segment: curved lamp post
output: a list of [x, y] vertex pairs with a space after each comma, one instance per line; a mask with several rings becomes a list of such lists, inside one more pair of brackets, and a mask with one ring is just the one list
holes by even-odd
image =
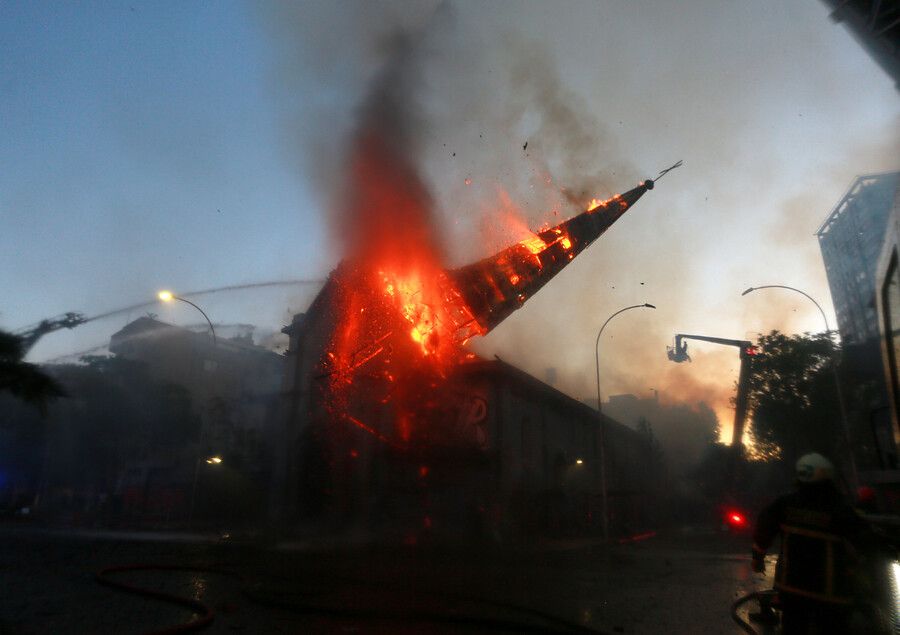
[[811, 301], [819, 311], [823, 319], [825, 325], [826, 333], [830, 334], [831, 329], [830, 328], [827, 317], [824, 311], [817, 301], [812, 296], [801, 290], [790, 286], [782, 285], [765, 285], [757, 287], [750, 287], [741, 293], [743, 297], [750, 293], [762, 289], [773, 288], [777, 288], [789, 290], [799, 293]]
[[[175, 300], [181, 301], [190, 305], [199, 311], [208, 322], [212, 338], [213, 354], [217, 348], [217, 341], [213, 324], [207, 314], [196, 304], [167, 290], [163, 290], [157, 293], [158, 299], [165, 303], [169, 303]], [[189, 530], [192, 528], [196, 494], [200, 465], [205, 457], [201, 456], [196, 459], [193, 478], [188, 520], [188, 526]], [[206, 430], [205, 417], [201, 421], [201, 426], [199, 444], [201, 453]], [[206, 464], [219, 465], [222, 461], [221, 457], [213, 456], [205, 458]]]
[[600, 416], [599, 427], [599, 455], [602, 503], [602, 525], [604, 541], [609, 542], [609, 527], [608, 498], [605, 459], [605, 446], [604, 421], [602, 410], [599, 363], [599, 345], [601, 336], [605, 328], [614, 317], [628, 310], [640, 308], [656, 309], [654, 305], [647, 303], [624, 307], [611, 315], [601, 327], [598, 333], [595, 344], [596, 377], [597, 385], [597, 409]]
[[821, 314], [829, 340], [832, 360], [831, 366], [838, 400], [844, 441], [847, 451], [852, 482], [854, 489], [859, 484], [855, 458], [849, 440], [849, 426], [845, 400], [838, 372], [838, 363], [836, 351], [831, 336], [831, 331], [826, 314], [817, 301], [807, 293], [797, 288], [785, 285], [763, 285], [756, 287], [750, 287], [742, 292], [742, 296], [761, 289], [773, 288], [790, 290], [802, 295], [812, 302]]
[[216, 347], [217, 343], [216, 337], [213, 325], [206, 313], [196, 304], [182, 297], [178, 296], [167, 290], [162, 290], [157, 295], [158, 299], [163, 302], [168, 303], [176, 300], [184, 302], [190, 305], [199, 311], [207, 321], [209, 325], [214, 347]]

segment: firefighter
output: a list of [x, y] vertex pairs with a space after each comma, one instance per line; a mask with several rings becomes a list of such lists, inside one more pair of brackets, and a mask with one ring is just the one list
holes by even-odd
[[783, 633], [844, 633], [849, 631], [851, 609], [854, 602], [854, 566], [858, 559], [858, 547], [869, 540], [870, 532], [866, 523], [845, 500], [834, 483], [834, 468], [831, 462], [820, 454], [803, 455], [796, 464], [796, 490], [781, 497], [760, 512], [753, 538], [752, 569], [757, 572], [765, 572], [764, 556], [777, 535], [781, 534], [781, 547], [773, 586], [778, 590], [782, 608]]

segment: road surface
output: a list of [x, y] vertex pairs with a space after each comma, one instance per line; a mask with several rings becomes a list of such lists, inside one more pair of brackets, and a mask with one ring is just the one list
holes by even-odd
[[178, 535], [50, 531], [8, 525], [0, 530], [0, 633], [145, 633], [191, 620], [191, 610], [98, 585], [93, 575], [104, 567], [136, 563], [198, 567], [198, 571], [144, 571], [115, 574], [115, 579], [178, 595], [197, 598], [214, 609], [216, 616], [207, 633], [329, 633], [560, 632], [641, 633], [740, 633], [729, 617], [729, 604], [742, 593], [771, 586], [771, 579], [750, 572], [748, 537], [676, 533], [607, 548], [592, 540], [557, 541], [527, 546], [342, 546], [314, 542], [253, 545], [230, 538], [198, 540]]

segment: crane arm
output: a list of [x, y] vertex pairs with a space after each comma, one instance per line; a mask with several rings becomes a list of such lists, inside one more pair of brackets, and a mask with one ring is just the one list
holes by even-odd
[[687, 334], [677, 334], [675, 337], [674, 346], [668, 348], [668, 356], [671, 361], [678, 362], [691, 361], [690, 357], [687, 353], [687, 344], [684, 340], [690, 339], [723, 345], [736, 347], [740, 349], [740, 355], [741, 359], [748, 355], [752, 356], [756, 354], [756, 349], [751, 341]]
[[[732, 445], [737, 451], [735, 455], [735, 461], [739, 462], [742, 455], [742, 442], [744, 426], [749, 403], [749, 389], [752, 359], [757, 353], [756, 348], [751, 341], [686, 334], [676, 334], [673, 347], [668, 347], [667, 353], [670, 360], [676, 362], [690, 361], [687, 351], [687, 344], [685, 340], [690, 339], [739, 348], [739, 356], [741, 360], [741, 364], [735, 401], [735, 417], [733, 426]], [[730, 478], [734, 479], [734, 468]]]
[[681, 340], [685, 339], [689, 339], [736, 347], [743, 348], [752, 347], [753, 345], [752, 341], [743, 340], [729, 339], [716, 337], [685, 334], [676, 334], [675, 339], [676, 349], [681, 345]]
[[21, 352], [23, 356], [33, 347], [42, 336], [54, 331], [64, 328], [71, 329], [88, 321], [83, 315], [79, 313], [70, 312], [61, 317], [44, 320], [33, 328], [17, 333], [20, 341]]

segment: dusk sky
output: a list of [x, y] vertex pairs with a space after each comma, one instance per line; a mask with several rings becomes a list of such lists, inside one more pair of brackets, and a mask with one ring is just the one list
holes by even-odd
[[[737, 1], [643, 2], [420, 2], [311, 2], [294, 5], [229, 2], [86, 4], [0, 3], [0, 253], [0, 327], [12, 330], [69, 310], [92, 315], [151, 299], [161, 287], [179, 292], [258, 281], [324, 277], [340, 258], [328, 209], [342, 183], [341, 159], [358, 105], [381, 61], [381, 43], [399, 28], [427, 36], [418, 127], [422, 174], [431, 188], [450, 265], [482, 257], [516, 238], [502, 226], [506, 194], [533, 227], [552, 220], [561, 182], [592, 175], [599, 198], [630, 188], [680, 159], [685, 161], [558, 277], [475, 348], [517, 364], [541, 378], [555, 367], [558, 386], [579, 399], [594, 394], [593, 341], [608, 315], [629, 304], [651, 302], [659, 309], [625, 313], [607, 328], [602, 345], [603, 395], [658, 389], [666, 401], [708, 402], [730, 428], [729, 398], [739, 362], [734, 351], [696, 345], [690, 366], [668, 363], [664, 349], [677, 331], [749, 339], [774, 328], [795, 332], [822, 330], [821, 317], [807, 299], [775, 290], [740, 297], [748, 285], [796, 285], [821, 301], [832, 321], [831, 301], [814, 233], [857, 175], [900, 169], [900, 92], [819, 0], [755, 3]], [[276, 331], [313, 298], [315, 286], [204, 295], [201, 305], [217, 323], [255, 323], [262, 333]], [[38, 362], [102, 345], [139, 311], [45, 336], [28, 358]], [[184, 308], [163, 306], [147, 309], [176, 324], [196, 324], [199, 316]], [[560, 105], [568, 106], [576, 135], [558, 124]], [[571, 205], [558, 210], [560, 217], [579, 212]]]

